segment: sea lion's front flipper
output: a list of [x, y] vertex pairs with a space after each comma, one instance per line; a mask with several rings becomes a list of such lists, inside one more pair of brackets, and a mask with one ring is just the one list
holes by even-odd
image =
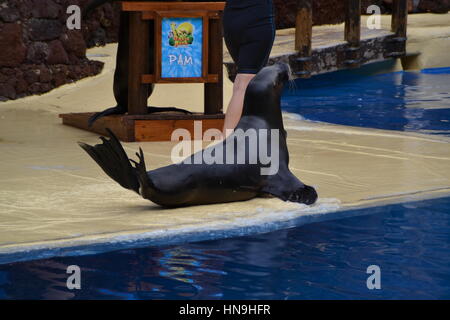
[[269, 177], [268, 182], [266, 186], [262, 188], [261, 192], [263, 193], [272, 195], [284, 201], [303, 203], [309, 205], [315, 203], [318, 197], [317, 193], [313, 187], [304, 184], [290, 172], [284, 169], [279, 170], [285, 172], [280, 172], [275, 175]]

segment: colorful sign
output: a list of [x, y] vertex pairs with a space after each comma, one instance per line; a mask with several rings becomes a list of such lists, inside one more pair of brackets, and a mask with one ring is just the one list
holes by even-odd
[[203, 47], [203, 18], [163, 18], [161, 28], [162, 32], [161, 55], [161, 78], [173, 78], [196, 77], [202, 77]]

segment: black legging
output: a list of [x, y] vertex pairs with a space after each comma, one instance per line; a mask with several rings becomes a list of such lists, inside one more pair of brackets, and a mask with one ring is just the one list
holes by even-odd
[[275, 26], [272, 0], [227, 0], [224, 12], [223, 27], [224, 25], [224, 36], [227, 48], [233, 60], [237, 66], [237, 73], [246, 73], [255, 74], [267, 64], [275, 36]]

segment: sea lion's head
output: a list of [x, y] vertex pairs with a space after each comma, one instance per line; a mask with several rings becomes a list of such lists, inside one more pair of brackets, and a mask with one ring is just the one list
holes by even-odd
[[[279, 62], [275, 64], [268, 67], [264, 68], [265, 70], [267, 68], [275, 77], [275, 79], [272, 79], [273, 83], [273, 86], [282, 89], [284, 86], [289, 80], [291, 72], [289, 65], [285, 63]], [[270, 71], [270, 69], [275, 69], [275, 73], [274, 71]]]
[[271, 105], [279, 103], [284, 86], [289, 81], [290, 69], [288, 65], [284, 63], [277, 63], [272, 65], [265, 67], [259, 71], [256, 75], [250, 82], [246, 90], [245, 99], [246, 102], [256, 104], [260, 106], [263, 104], [269, 104]]
[[281, 103], [281, 96], [283, 91], [284, 85], [289, 81], [290, 69], [288, 65], [284, 63], [277, 63], [270, 66], [265, 67], [259, 71], [255, 77], [250, 82], [246, 90], [244, 101], [243, 116], [248, 115], [258, 116], [265, 119], [270, 122], [273, 128], [283, 128], [280, 105]]
[[288, 64], [284, 63], [275, 63], [275, 64], [265, 67], [259, 71], [255, 77], [251, 81], [247, 89], [247, 92], [252, 95], [257, 95], [262, 96], [269, 93], [280, 98], [284, 85], [288, 82], [290, 73], [290, 68]]
[[290, 68], [288, 64], [279, 62], [272, 65], [262, 68], [255, 78], [260, 78], [266, 81], [270, 81], [274, 87], [284, 86], [287, 82], [289, 80]]

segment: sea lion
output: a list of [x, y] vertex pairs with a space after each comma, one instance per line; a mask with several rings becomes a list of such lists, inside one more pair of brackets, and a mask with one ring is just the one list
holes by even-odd
[[[288, 167], [289, 156], [280, 106], [281, 94], [284, 85], [288, 80], [289, 67], [285, 64], [277, 64], [264, 68], [251, 80], [246, 91], [242, 116], [234, 132], [221, 142], [195, 153], [181, 162], [153, 170], [147, 172], [142, 149], [137, 153], [138, 161], [129, 160], [121, 144], [110, 130], [110, 139], [100, 137], [104, 143], [92, 146], [79, 142], [80, 146], [98, 163], [105, 173], [125, 188], [133, 190], [146, 199], [165, 207], [177, 207], [247, 200], [255, 197], [271, 195], [286, 201], [313, 204], [318, 197], [314, 188], [304, 184], [292, 174]], [[271, 164], [278, 163], [273, 173], [262, 172], [272, 169], [262, 157], [262, 149], [271, 150]], [[251, 134], [243, 134], [254, 132], [258, 133], [271, 132], [265, 141], [264, 136], [257, 134], [257, 141], [250, 141]], [[212, 158], [220, 160], [210, 165], [204, 160], [198, 164], [198, 159]], [[262, 143], [267, 142], [265, 148]]]
[[[129, 15], [125, 12], [120, 12], [120, 24], [118, 38], [118, 45], [116, 59], [116, 66], [114, 74], [113, 90], [115, 99], [117, 104], [115, 107], [108, 108], [104, 111], [98, 112], [89, 118], [88, 123], [89, 127], [93, 125], [93, 123], [104, 116], [116, 114], [125, 114], [128, 110], [128, 80], [129, 58]], [[83, 17], [86, 18], [96, 8], [108, 2], [118, 1], [116, 0], [92, 0], [83, 8]], [[175, 111], [185, 113], [191, 113], [189, 111], [173, 107], [159, 107], [149, 106], [147, 109], [147, 113], [152, 113], [166, 111]], [[150, 23], [150, 32], [149, 51], [150, 55], [149, 59], [150, 63], [150, 73], [153, 73], [153, 63], [154, 59], [153, 55], [154, 51], [153, 30], [154, 26]], [[147, 96], [150, 97], [154, 89], [154, 84], [148, 85], [148, 92]], [[175, 1], [173, 0], [164, 0], [167, 1]]]

